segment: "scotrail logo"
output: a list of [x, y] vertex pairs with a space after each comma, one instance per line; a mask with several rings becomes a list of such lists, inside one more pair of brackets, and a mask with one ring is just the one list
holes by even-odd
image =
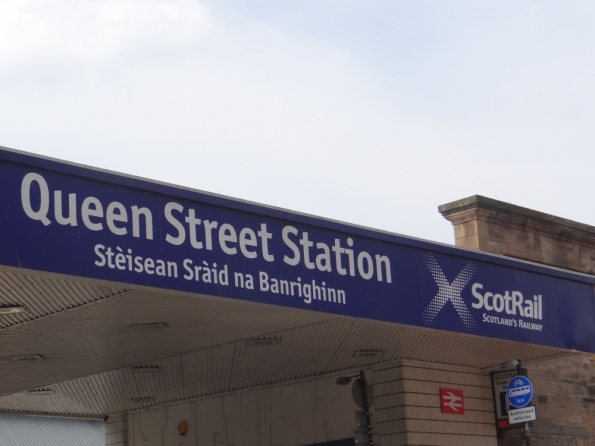
[[448, 281], [440, 266], [432, 253], [425, 256], [425, 262], [429, 269], [438, 287], [438, 292], [425, 310], [422, 317], [425, 324], [428, 325], [433, 321], [444, 306], [449, 302], [453, 305], [457, 313], [468, 331], [474, 331], [475, 322], [468, 308], [462, 298], [461, 293], [476, 272], [476, 265], [472, 262], [468, 262], [452, 283]]

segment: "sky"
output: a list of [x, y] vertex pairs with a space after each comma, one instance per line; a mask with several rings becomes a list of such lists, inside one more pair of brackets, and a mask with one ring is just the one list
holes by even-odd
[[454, 243], [452, 226], [437, 213], [438, 205], [477, 194], [595, 225], [595, 206], [588, 199], [595, 166], [595, 3], [590, 1], [307, 0], [0, 0], [0, 146], [71, 161], [434, 241]]

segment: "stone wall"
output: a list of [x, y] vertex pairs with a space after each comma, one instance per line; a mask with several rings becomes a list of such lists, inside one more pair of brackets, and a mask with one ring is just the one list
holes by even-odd
[[453, 224], [456, 245], [462, 247], [494, 253], [591, 274], [595, 274], [595, 227], [477, 195], [440, 206], [438, 211]]
[[[453, 224], [456, 246], [494, 253], [590, 274], [595, 274], [595, 227], [480, 196], [474, 196], [440, 206], [438, 211]], [[536, 395], [532, 401], [536, 406], [538, 419], [531, 430], [531, 446], [585, 446], [595, 444], [595, 357], [585, 355], [552, 362], [526, 364]], [[524, 446], [519, 430], [504, 431], [500, 442], [502, 446]]]

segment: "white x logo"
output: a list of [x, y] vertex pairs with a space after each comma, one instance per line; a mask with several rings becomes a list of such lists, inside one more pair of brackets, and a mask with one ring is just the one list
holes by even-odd
[[475, 322], [461, 296], [461, 292], [470, 280], [476, 271], [476, 267], [473, 262], [469, 262], [458, 275], [452, 283], [447, 280], [433, 254], [426, 254], [426, 263], [439, 289], [436, 295], [425, 310], [422, 317], [426, 325], [431, 323], [446, 303], [449, 300], [453, 305], [468, 331], [472, 331], [474, 327]]

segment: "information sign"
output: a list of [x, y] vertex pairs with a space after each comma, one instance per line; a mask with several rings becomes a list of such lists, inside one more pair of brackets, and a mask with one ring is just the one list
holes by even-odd
[[494, 396], [494, 402], [496, 418], [498, 420], [508, 420], [508, 405], [506, 397], [508, 382], [517, 375], [516, 370], [511, 370], [509, 371], [497, 372], [492, 374], [492, 381]]
[[535, 406], [531, 406], [518, 409], [513, 409], [508, 412], [510, 424], [514, 424], [523, 423], [536, 420], [536, 415]]
[[464, 402], [463, 391], [458, 389], [453, 389], [439, 388], [441, 412], [444, 413], [464, 415]]
[[123, 287], [135, 286], [281, 306], [345, 316], [475, 335], [490, 338], [586, 352], [595, 352], [595, 277], [438, 244], [201, 192], [0, 149], [0, 270], [61, 274], [64, 279], [109, 281]]
[[527, 406], [531, 400], [533, 391], [532, 386], [530, 382], [527, 377], [521, 376], [516, 376], [508, 382], [507, 391], [507, 398], [511, 405], [517, 408], [521, 408]]

